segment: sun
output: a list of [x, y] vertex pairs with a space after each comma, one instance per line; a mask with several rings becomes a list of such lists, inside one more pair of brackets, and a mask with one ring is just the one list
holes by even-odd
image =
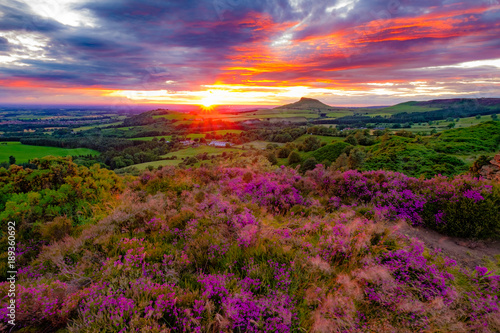
[[213, 108], [213, 106], [217, 104], [217, 98], [213, 92], [211, 91], [203, 97], [200, 101], [200, 103], [204, 108], [208, 109]]

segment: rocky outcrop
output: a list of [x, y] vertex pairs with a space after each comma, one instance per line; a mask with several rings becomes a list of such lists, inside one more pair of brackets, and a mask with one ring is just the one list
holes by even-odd
[[500, 154], [498, 154], [494, 156], [494, 158], [488, 163], [490, 164], [485, 165], [480, 169], [479, 173], [482, 177], [500, 182]]

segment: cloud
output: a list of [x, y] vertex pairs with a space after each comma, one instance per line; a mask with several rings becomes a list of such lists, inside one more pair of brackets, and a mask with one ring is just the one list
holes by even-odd
[[[493, 1], [462, 2], [439, 0], [410, 1], [406, 0], [181, 0], [172, 1], [152, 0], [61, 0], [56, 3], [42, 0], [26, 2], [12, 0], [7, 4], [0, 4], [0, 78], [34, 82], [38, 85], [63, 89], [98, 88], [107, 91], [148, 91], [197, 92], [214, 83], [254, 86], [303, 86], [360, 91], [356, 97], [366, 101], [367, 82], [398, 82], [397, 86], [383, 90], [369, 90], [376, 95], [385, 91], [388, 99], [395, 99], [395, 94], [410, 95], [405, 89], [413, 87], [406, 82], [425, 80], [446, 93], [472, 94], [478, 84], [471, 82], [486, 75], [500, 77], [499, 69], [480, 66], [467, 68], [445, 67], [459, 63], [500, 58], [500, 5]], [[422, 98], [433, 96], [430, 88], [419, 87]], [[471, 85], [456, 84], [462, 78]], [[65, 10], [68, 14], [67, 19], [60, 16]]]
[[6, 38], [2, 37], [0, 37], [0, 52], [3, 51], [8, 51], [10, 47], [9, 44], [8, 40]]
[[25, 3], [14, 0], [10, 0], [7, 5], [4, 3], [0, 3], [0, 31], [17, 31], [21, 30], [26, 31], [35, 31], [47, 33], [56, 31], [62, 28], [62, 25], [56, 21], [43, 17], [32, 11], [32, 9]]

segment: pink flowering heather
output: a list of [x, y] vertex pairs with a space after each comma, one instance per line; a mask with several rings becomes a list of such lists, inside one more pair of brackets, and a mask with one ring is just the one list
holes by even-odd
[[[330, 332], [500, 332], [500, 281], [497, 264], [492, 260], [473, 270], [460, 262], [449, 259], [445, 250], [429, 250], [417, 239], [408, 240], [397, 228], [404, 223], [425, 228], [432, 228], [447, 235], [486, 237], [495, 235], [500, 225], [498, 210], [499, 193], [497, 185], [467, 176], [421, 179], [385, 171], [333, 171], [320, 165], [303, 175], [288, 167], [273, 168], [268, 164], [262, 168], [257, 164], [245, 168], [213, 166], [185, 170], [167, 167], [159, 171], [146, 172], [130, 181], [127, 192], [105, 211], [99, 211], [103, 218], [93, 223], [75, 225], [70, 237], [43, 243], [35, 239], [20, 245], [17, 290], [17, 328], [35, 332], [64, 330], [71, 332]], [[8, 283], [0, 283], [0, 330], [7, 330]]]

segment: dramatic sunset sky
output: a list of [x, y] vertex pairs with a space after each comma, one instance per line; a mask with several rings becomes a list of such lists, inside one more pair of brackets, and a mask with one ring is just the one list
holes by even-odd
[[23, 0], [0, 0], [0, 104], [97, 104], [120, 103], [211, 104], [280, 104], [292, 102], [303, 96], [312, 97], [333, 105], [388, 105], [404, 101], [456, 97], [500, 97], [500, 1], [494, 0], [229, 0]]

